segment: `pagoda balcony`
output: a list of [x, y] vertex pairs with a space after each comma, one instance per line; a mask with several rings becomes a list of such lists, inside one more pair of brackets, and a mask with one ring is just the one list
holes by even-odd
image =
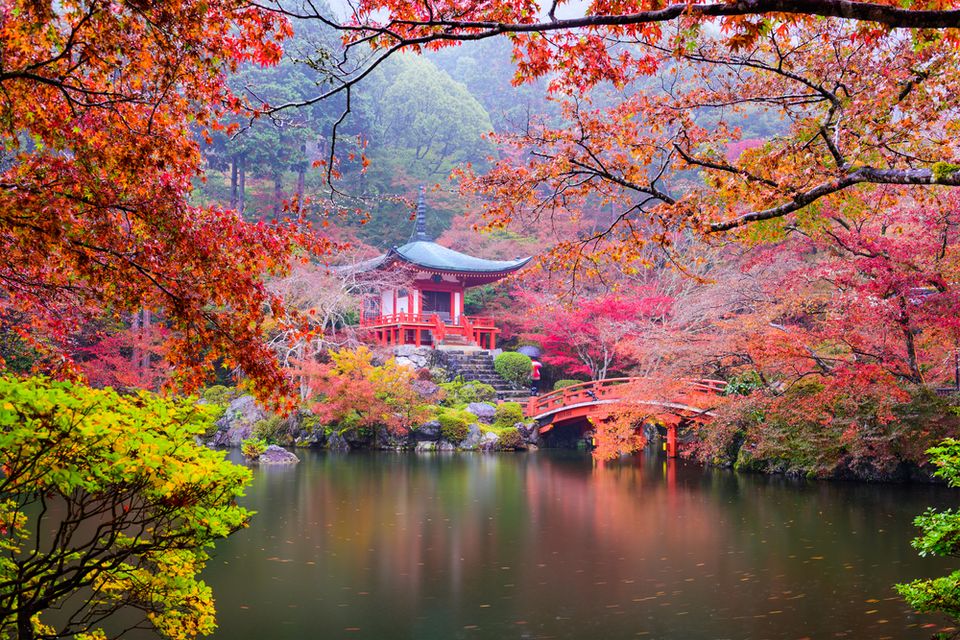
[[385, 315], [362, 315], [359, 327], [372, 337], [375, 342], [382, 345], [408, 345], [437, 347], [442, 345], [451, 346], [476, 346], [486, 349], [494, 349], [496, 344], [496, 336], [500, 331], [491, 317], [461, 315], [453, 320], [449, 318], [447, 313], [408, 313], [403, 312]]

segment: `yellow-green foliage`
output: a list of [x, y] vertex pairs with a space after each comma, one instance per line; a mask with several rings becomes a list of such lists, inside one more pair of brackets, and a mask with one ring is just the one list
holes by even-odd
[[960, 165], [958, 165], [946, 162], [937, 162], [932, 165], [932, 173], [935, 181], [939, 182], [947, 179], [954, 173], [960, 171]]
[[[947, 575], [933, 579], [917, 580], [910, 583], [894, 585], [896, 589], [912, 607], [921, 612], [940, 611], [951, 617], [955, 622], [960, 621], [960, 571], [955, 571]], [[930, 508], [915, 519], [914, 524], [922, 531], [911, 543], [921, 556], [956, 557], [960, 552], [960, 512], [950, 509], [939, 511]], [[934, 473], [947, 481], [950, 487], [960, 487], [960, 441], [948, 438], [938, 446], [928, 450], [932, 462], [939, 469]]]
[[524, 418], [522, 406], [516, 402], [505, 402], [497, 405], [494, 417], [494, 428], [503, 429], [515, 426], [518, 422], [522, 422]]
[[475, 417], [471, 414], [465, 411], [454, 409], [445, 408], [440, 410], [436, 418], [440, 424], [442, 438], [453, 443], [458, 443], [465, 439], [469, 432], [469, 425], [475, 421]]
[[[103, 637], [100, 615], [122, 612], [124, 626], [138, 615], [162, 637], [183, 639], [211, 633], [216, 625], [211, 590], [198, 577], [207, 558], [205, 548], [246, 524], [250, 513], [235, 505], [251, 475], [247, 469], [225, 462], [223, 454], [195, 444], [195, 438], [207, 428], [210, 415], [191, 401], [171, 401], [145, 392], [124, 397], [109, 389], [97, 390], [65, 382], [0, 377], [0, 501], [0, 637], [18, 637], [17, 622], [32, 620], [38, 637]], [[78, 526], [63, 529], [57, 545], [51, 546], [42, 533], [58, 529], [60, 514], [71, 513]], [[90, 537], [93, 527], [102, 527], [101, 535]], [[51, 609], [58, 609], [55, 619], [44, 616]]]
[[211, 404], [217, 404], [226, 405], [237, 396], [237, 390], [223, 385], [215, 385], [205, 389], [202, 395], [204, 401]]
[[241, 452], [246, 459], [250, 460], [255, 460], [267, 450], [268, 442], [264, 439], [255, 437], [251, 437], [242, 441], [241, 446]]
[[477, 381], [464, 381], [461, 376], [450, 382], [439, 384], [444, 393], [442, 404], [449, 407], [461, 407], [474, 402], [492, 402], [496, 396], [496, 390], [490, 385]]
[[524, 443], [521, 435], [516, 428], [511, 427], [511, 428], [504, 429], [498, 433], [499, 438], [497, 442], [497, 448], [501, 450], [513, 450], [522, 447]]
[[280, 416], [273, 415], [265, 419], [257, 421], [254, 425], [252, 431], [252, 437], [265, 440], [268, 443], [276, 444], [286, 425], [286, 420]]
[[560, 379], [555, 382], [553, 388], [555, 390], [560, 390], [564, 388], [572, 386], [585, 382], [581, 380], [567, 379]]

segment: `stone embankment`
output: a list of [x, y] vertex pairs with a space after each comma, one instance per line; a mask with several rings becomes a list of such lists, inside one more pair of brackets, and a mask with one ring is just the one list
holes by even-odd
[[440, 422], [432, 419], [402, 434], [393, 433], [383, 428], [375, 430], [339, 430], [334, 427], [320, 425], [310, 413], [300, 412], [284, 418], [273, 416], [259, 407], [252, 396], [244, 395], [231, 400], [215, 424], [215, 431], [206, 438], [206, 444], [216, 447], [239, 447], [244, 440], [251, 438], [263, 438], [279, 446], [270, 448], [283, 450], [280, 446], [313, 447], [339, 451], [369, 449], [431, 451], [494, 451], [535, 449], [539, 443], [538, 431], [534, 423], [518, 422], [506, 429], [493, 425], [496, 408], [493, 404], [480, 402], [468, 404], [465, 412], [475, 418], [467, 427], [465, 438], [453, 439], [443, 433]]

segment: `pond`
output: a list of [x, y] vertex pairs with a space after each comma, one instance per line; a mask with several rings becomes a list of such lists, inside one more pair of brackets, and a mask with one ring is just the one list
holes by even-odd
[[258, 512], [250, 527], [218, 545], [204, 576], [216, 593], [220, 640], [328, 638], [398, 639], [563, 638], [753, 639], [770, 638], [928, 638], [945, 624], [944, 617], [914, 615], [891, 589], [893, 582], [945, 573], [949, 566], [939, 559], [920, 559], [908, 543], [914, 534], [911, 519], [926, 507], [954, 505], [958, 494], [942, 487], [792, 481], [706, 468], [649, 455], [597, 467], [586, 453], [542, 451], [528, 454], [298, 453], [303, 461], [294, 467], [258, 468], [244, 504]]

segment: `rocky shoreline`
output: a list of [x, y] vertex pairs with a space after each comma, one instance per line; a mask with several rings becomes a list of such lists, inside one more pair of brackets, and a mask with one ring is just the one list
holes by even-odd
[[252, 396], [244, 395], [231, 400], [214, 424], [215, 429], [203, 439], [208, 446], [221, 448], [239, 448], [244, 441], [268, 432], [271, 443], [283, 447], [307, 447], [339, 451], [371, 449], [376, 450], [447, 451], [508, 451], [536, 449], [540, 444], [538, 431], [533, 422], [517, 422], [507, 429], [494, 427], [495, 405], [483, 402], [470, 403], [463, 412], [473, 416], [461, 438], [449, 438], [439, 420], [430, 420], [403, 434], [393, 433], [384, 428], [373, 430], [347, 430], [339, 431], [319, 425], [313, 416], [306, 412], [297, 412], [285, 417], [273, 416], [260, 407]]

